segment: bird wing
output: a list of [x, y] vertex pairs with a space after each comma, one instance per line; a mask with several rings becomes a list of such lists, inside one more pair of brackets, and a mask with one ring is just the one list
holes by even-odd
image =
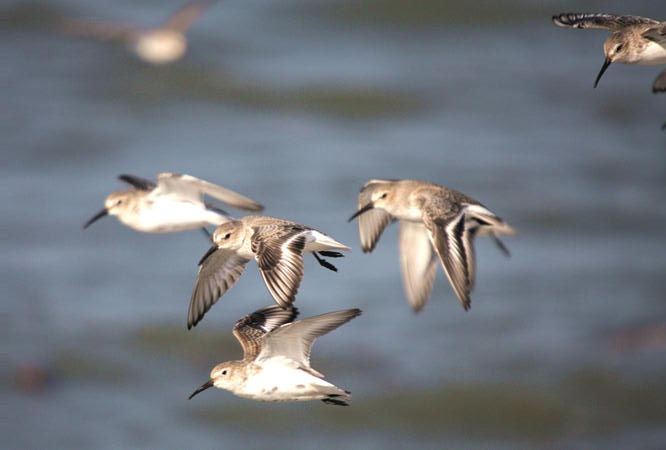
[[655, 20], [638, 16], [605, 14], [601, 13], [564, 13], [552, 17], [553, 22], [556, 26], [585, 29], [589, 28], [606, 29], [615, 31], [632, 25], [653, 24], [658, 24], [659, 22]]
[[150, 191], [154, 189], [156, 185], [153, 181], [141, 178], [133, 175], [125, 174], [118, 175], [118, 179], [130, 185], [138, 190], [145, 191]]
[[657, 77], [654, 82], [653, 87], [653, 92], [657, 93], [658, 92], [666, 92], [666, 70], [663, 70]]
[[206, 9], [215, 1], [212, 0], [194, 0], [196, 1], [191, 1], [170, 16], [168, 20], [164, 23], [163, 27], [182, 32], [186, 32], [190, 27], [199, 17], [203, 12]]
[[404, 288], [410, 304], [415, 312], [419, 312], [426, 304], [431, 293], [435, 278], [437, 266], [437, 258], [433, 249], [426, 227], [421, 223], [400, 220], [400, 228], [399, 235], [400, 257]]
[[474, 250], [472, 240], [474, 236], [466, 227], [464, 208], [459, 208], [447, 214], [442, 214], [443, 209], [437, 206], [434, 199], [423, 207], [423, 219], [432, 244], [439, 256], [443, 268], [461, 304], [465, 310], [469, 310], [471, 303], [470, 296], [474, 281], [475, 273]]
[[[381, 208], [374, 208], [358, 216], [358, 225], [361, 244], [363, 252], [371, 252], [375, 247], [383, 231], [389, 224], [395, 220], [393, 216]], [[358, 205], [359, 209], [371, 202], [372, 191], [370, 189], [359, 192]]]
[[294, 301], [304, 273], [304, 265], [302, 255], [306, 240], [302, 227], [275, 227], [265, 226], [256, 228], [251, 238], [251, 248], [257, 262], [260, 272], [269, 291], [277, 303], [284, 308], [289, 307]]
[[136, 38], [141, 30], [137, 27], [129, 25], [80, 20], [76, 19], [63, 18], [58, 21], [57, 26], [59, 30], [66, 34], [79, 37], [95, 38], [104, 41], [130, 41]]
[[233, 191], [189, 175], [172, 173], [160, 173], [157, 178], [157, 189], [155, 195], [168, 194], [188, 201], [197, 202], [202, 202], [204, 194], [214, 198], [236, 208], [245, 210], [258, 211], [264, 208], [262, 205], [240, 194]]
[[361, 314], [361, 309], [350, 309], [323, 314], [280, 326], [271, 331], [264, 336], [261, 351], [257, 357], [257, 360], [267, 359], [273, 357], [283, 357], [291, 359], [299, 364], [300, 368], [304, 369], [316, 376], [323, 378], [323, 375], [310, 367], [310, 354], [312, 345], [317, 338], [333, 330]]
[[661, 46], [666, 48], [666, 21], [648, 29], [641, 34], [641, 36]]
[[261, 340], [270, 331], [287, 323], [293, 322], [299, 313], [297, 308], [284, 309], [277, 305], [272, 305], [256, 311], [245, 316], [236, 322], [233, 330], [233, 334], [239, 342], [244, 352], [244, 359], [253, 359], [258, 355], [261, 350]]
[[228, 289], [230, 289], [242, 274], [249, 260], [239, 256], [235, 252], [213, 246], [202, 258], [199, 264], [199, 270], [189, 305], [187, 325], [189, 329], [196, 325], [206, 313]]

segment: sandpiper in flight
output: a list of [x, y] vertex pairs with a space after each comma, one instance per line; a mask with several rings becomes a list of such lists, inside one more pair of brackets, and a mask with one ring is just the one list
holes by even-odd
[[216, 226], [231, 220], [226, 212], [203, 200], [203, 196], [207, 195], [238, 209], [253, 211], [261, 211], [264, 207], [255, 201], [233, 191], [189, 175], [169, 173], [160, 173], [157, 177], [157, 183], [131, 175], [121, 175], [117, 177], [131, 186], [130, 190], [116, 191], [109, 195], [105, 202], [105, 207], [84, 224], [84, 229], [105, 215], [115, 215], [124, 224], [138, 231], [154, 233], [174, 232], [210, 226]]
[[149, 28], [140, 28], [135, 26], [109, 23], [100, 23], [71, 19], [62, 19], [59, 24], [61, 29], [68, 34], [85, 37], [92, 37], [103, 40], [112, 40], [124, 42], [132, 52], [144, 61], [156, 65], [174, 62], [183, 56], [187, 48], [186, 32], [206, 8], [212, 4], [215, 0], [197, 0], [188, 3], [174, 14], [161, 26]]
[[233, 331], [243, 350], [244, 356], [242, 360], [230, 361], [219, 364], [210, 372], [210, 379], [191, 394], [190, 399], [204, 390], [213, 387], [228, 390], [238, 396], [256, 400], [275, 402], [321, 400], [328, 404], [347, 406], [350, 399], [350, 392], [339, 388], [324, 380], [324, 376], [310, 366], [310, 353], [313, 342], [319, 337], [333, 330], [361, 314], [361, 309], [352, 309], [329, 313], [294, 322], [299, 312], [296, 308], [285, 309], [273, 304], [244, 317], [235, 324]]
[[615, 62], [619, 63], [645, 65], [653, 65], [666, 64], [666, 23], [638, 16], [602, 14], [596, 13], [592, 14], [582, 13], [566, 13], [553, 16], [552, 20], [554, 24], [561, 27], [582, 28], [594, 28], [611, 30], [612, 34], [604, 41], [604, 49], [605, 59], [602, 67], [594, 83], [594, 88], [610, 64]]
[[215, 231], [213, 237], [214, 244], [199, 262], [199, 270], [190, 302], [187, 323], [188, 329], [197, 324], [212, 306], [240, 277], [250, 259], [255, 259], [266, 286], [278, 305], [286, 309], [293, 303], [304, 273], [303, 253], [311, 252], [321, 265], [333, 271], [338, 270], [322, 257], [340, 257], [344, 255], [334, 250], [350, 251], [348, 247], [325, 234], [306, 226], [286, 220], [262, 216], [247, 216], [240, 219], [221, 224]]
[[349, 222], [358, 216], [360, 240], [364, 252], [371, 252], [376, 245], [385, 227], [398, 218], [400, 227], [399, 234], [400, 257], [403, 281], [407, 297], [414, 311], [419, 312], [428, 301], [433, 286], [437, 265], [437, 255], [451, 285], [465, 310], [470, 309], [470, 296], [475, 280], [475, 259], [473, 241], [476, 236], [491, 235], [504, 253], [508, 255], [508, 251], [498, 237], [503, 234], [515, 234], [515, 230], [477, 201], [457, 191], [428, 182], [417, 180], [393, 180], [373, 179], [364, 184], [359, 194], [358, 210], [349, 218]]

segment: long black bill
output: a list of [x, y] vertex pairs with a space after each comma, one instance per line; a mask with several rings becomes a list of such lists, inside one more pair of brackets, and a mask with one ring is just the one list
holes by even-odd
[[370, 202], [354, 213], [348, 220], [348, 222], [350, 222], [355, 218], [360, 215], [374, 208], [374, 203]]
[[191, 400], [194, 396], [207, 389], [214, 386], [213, 381], [211, 378], [210, 380], [205, 383], [198, 388], [189, 396], [188, 400]]
[[93, 223], [103, 217], [107, 215], [108, 215], [108, 211], [105, 207], [97, 213], [89, 220], [84, 224], [83, 228], [85, 229], [91, 225]]
[[598, 74], [594, 84], [594, 88], [596, 88], [600, 79], [611, 63], [611, 59], [606, 58], [600, 71]]

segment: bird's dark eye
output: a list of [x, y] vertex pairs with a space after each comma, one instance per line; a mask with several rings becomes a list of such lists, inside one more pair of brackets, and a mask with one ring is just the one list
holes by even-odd
[[226, 375], [227, 374], [227, 370], [223, 370], [222, 373], [222, 375]]
[[619, 52], [622, 48], [623, 45], [621, 44], [616, 47], [616, 52]]
[[227, 233], [224, 237], [224, 239], [229, 239], [231, 234], [232, 233]]
[[385, 199], [387, 197], [387, 193], [383, 193], [381, 197], [383, 199]]

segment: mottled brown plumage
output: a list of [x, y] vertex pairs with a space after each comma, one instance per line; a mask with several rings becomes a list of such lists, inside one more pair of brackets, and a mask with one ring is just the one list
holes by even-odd
[[499, 234], [514, 234], [515, 230], [473, 198], [454, 190], [421, 180], [389, 180], [376, 179], [366, 182], [359, 194], [358, 210], [350, 219], [358, 217], [360, 241], [364, 252], [372, 251], [385, 227], [396, 219], [400, 221], [400, 235], [399, 239], [401, 268], [406, 295], [414, 311], [419, 312], [428, 301], [434, 282], [438, 256], [445, 273], [464, 309], [468, 310], [471, 304], [470, 295], [475, 283], [475, 259], [473, 241], [477, 235], [491, 235], [506, 254], [506, 249], [498, 238]]
[[341, 389], [324, 380], [324, 375], [310, 366], [310, 351], [315, 340], [361, 314], [360, 309], [352, 309], [328, 313], [298, 321], [294, 321], [298, 314], [297, 308], [283, 309], [275, 304], [261, 309], [238, 320], [232, 332], [242, 346], [244, 354], [243, 359], [218, 364], [211, 372], [209, 380], [193, 392], [189, 399], [211, 386], [228, 390], [241, 397], [264, 401], [296, 401], [321, 400], [329, 404], [346, 406], [351, 397], [349, 392]]
[[604, 41], [604, 49], [605, 59], [601, 69], [596, 78], [594, 85], [595, 89], [600, 79], [610, 64], [614, 62], [628, 64], [649, 65], [666, 64], [666, 22], [656, 20], [638, 16], [616, 15], [609, 14], [567, 13], [553, 16], [552, 21], [557, 26], [583, 29], [588, 28], [606, 29], [612, 31], [611, 35]]
[[[300, 224], [282, 219], [263, 216], [248, 216], [226, 223], [218, 227], [213, 235], [214, 247], [208, 252], [209, 256], [202, 259], [188, 310], [188, 328], [195, 326], [212, 306], [239, 278], [249, 260], [255, 259], [266, 286], [278, 305], [284, 308], [290, 307], [295, 300], [304, 272], [303, 253], [325, 252], [331, 250], [349, 250], [349, 248], [321, 232]], [[330, 264], [317, 256], [317, 261], [324, 267], [336, 269]]]

